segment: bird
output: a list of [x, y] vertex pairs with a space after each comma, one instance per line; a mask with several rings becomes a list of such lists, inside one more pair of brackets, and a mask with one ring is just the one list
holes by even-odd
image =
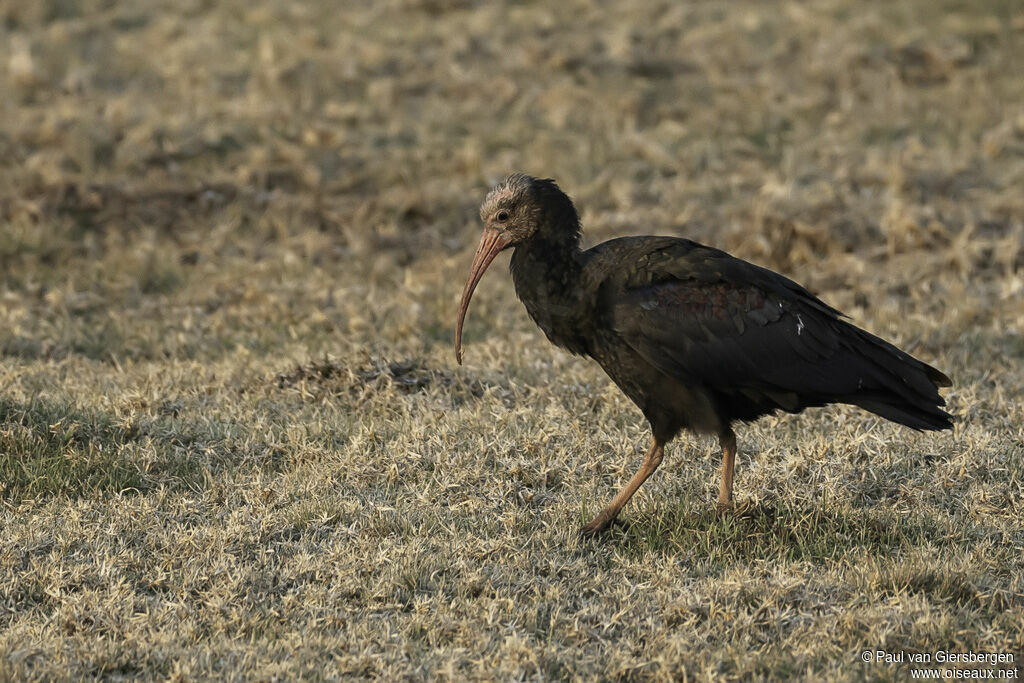
[[585, 537], [607, 531], [632, 496], [663, 462], [665, 445], [683, 431], [716, 436], [723, 454], [717, 511], [734, 510], [733, 487], [737, 442], [734, 426], [780, 411], [792, 413], [836, 403], [850, 404], [915, 430], [945, 430], [953, 427], [938, 388], [952, 386], [949, 376], [855, 325], [843, 314], [786, 276], [680, 236], [633, 236], [613, 239], [581, 250], [582, 225], [574, 204], [553, 179], [515, 173], [489, 191], [479, 210], [484, 226], [461, 298], [455, 332], [455, 358], [461, 366], [463, 325], [474, 290], [497, 254], [512, 248], [509, 265], [516, 295], [549, 341], [573, 354], [593, 359], [644, 415], [651, 427], [651, 443], [638, 470], [605, 508], [580, 530]]

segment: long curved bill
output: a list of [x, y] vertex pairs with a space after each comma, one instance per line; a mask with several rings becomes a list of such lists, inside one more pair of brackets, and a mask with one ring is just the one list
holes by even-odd
[[461, 344], [464, 319], [468, 310], [469, 303], [476, 287], [489, 265], [500, 252], [509, 246], [511, 242], [497, 229], [489, 228], [484, 230], [478, 245], [461, 299], [456, 329], [455, 344], [455, 353], [457, 362], [461, 365], [462, 361], [462, 353]]

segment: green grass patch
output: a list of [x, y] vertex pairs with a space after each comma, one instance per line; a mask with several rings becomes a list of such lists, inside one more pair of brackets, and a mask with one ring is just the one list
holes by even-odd
[[55, 495], [83, 496], [119, 492], [144, 486], [144, 478], [126, 453], [126, 448], [138, 444], [142, 437], [137, 426], [120, 424], [106, 414], [76, 410], [70, 405], [35, 399], [25, 405], [0, 397], [0, 495], [9, 500]]

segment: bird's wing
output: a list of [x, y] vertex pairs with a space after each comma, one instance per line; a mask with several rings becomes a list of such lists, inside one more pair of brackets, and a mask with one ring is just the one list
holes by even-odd
[[845, 339], [851, 330], [861, 331], [841, 319], [842, 315], [792, 280], [724, 253], [686, 240], [668, 239], [653, 244], [628, 267], [616, 269], [619, 275], [605, 283], [602, 293], [607, 325], [643, 358], [664, 373], [686, 381], [698, 381], [733, 392], [755, 392], [787, 410], [819, 397], [859, 393], [866, 385], [889, 385], [893, 379], [876, 376], [884, 370], [862, 362], [843, 367], [854, 356]]

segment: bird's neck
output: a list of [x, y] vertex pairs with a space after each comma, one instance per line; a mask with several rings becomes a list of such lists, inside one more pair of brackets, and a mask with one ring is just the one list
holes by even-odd
[[585, 257], [579, 248], [577, 239], [559, 241], [535, 237], [516, 246], [510, 262], [510, 267], [517, 296], [522, 301], [531, 317], [553, 343], [576, 354], [586, 353], [585, 325], [590, 313], [590, 305], [581, 286], [582, 273]]

